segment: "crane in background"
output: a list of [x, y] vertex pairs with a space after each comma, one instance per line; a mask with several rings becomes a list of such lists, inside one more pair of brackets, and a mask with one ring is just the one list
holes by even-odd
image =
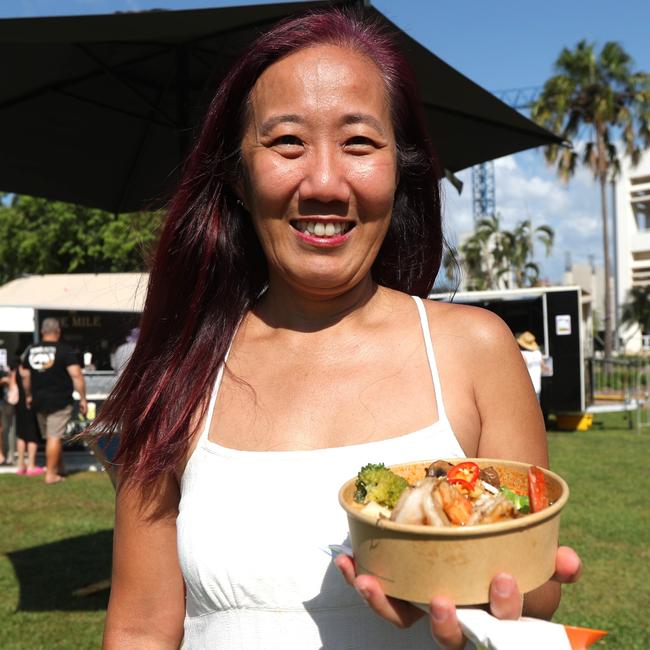
[[[496, 211], [495, 186], [495, 176], [494, 161], [489, 161], [472, 167], [472, 188], [473, 216], [475, 226], [482, 218], [494, 216]], [[528, 110], [536, 100], [542, 89], [541, 85], [521, 88], [498, 91], [492, 93], [507, 104], [519, 111]]]

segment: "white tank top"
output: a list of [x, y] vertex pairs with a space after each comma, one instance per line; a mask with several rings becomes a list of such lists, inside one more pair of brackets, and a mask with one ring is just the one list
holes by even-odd
[[219, 371], [208, 408], [204, 430], [183, 474], [177, 528], [178, 553], [186, 587], [186, 612], [183, 648], [231, 650], [381, 650], [434, 648], [427, 621], [423, 619], [407, 630], [400, 630], [376, 616], [342, 577], [328, 554], [328, 545], [346, 543], [348, 534], [347, 517], [338, 503], [338, 488], [368, 462], [393, 464], [437, 457], [465, 457], [447, 418], [425, 309], [421, 300], [415, 296], [436, 397], [439, 421], [417, 431], [389, 439], [340, 447], [293, 451], [243, 451], [224, 447], [207, 439], [223, 369]]

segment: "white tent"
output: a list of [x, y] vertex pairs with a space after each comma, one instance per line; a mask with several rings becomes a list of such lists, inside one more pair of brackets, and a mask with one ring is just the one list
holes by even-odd
[[33, 332], [35, 328], [35, 316], [37, 310], [124, 312], [140, 312], [143, 307], [149, 275], [142, 273], [119, 273], [85, 274], [62, 274], [34, 275], [14, 280], [0, 287], [0, 332]]

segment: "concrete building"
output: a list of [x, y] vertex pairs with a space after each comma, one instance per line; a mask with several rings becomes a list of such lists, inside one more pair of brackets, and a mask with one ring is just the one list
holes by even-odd
[[580, 286], [585, 294], [591, 296], [592, 308], [593, 313], [597, 316], [599, 323], [602, 323], [604, 315], [604, 270], [602, 266], [596, 266], [591, 263], [573, 263], [565, 271], [563, 278], [562, 284], [566, 286], [571, 286], [575, 285]]
[[[650, 149], [644, 153], [637, 167], [631, 166], [628, 160], [623, 161], [621, 174], [615, 185], [615, 198], [614, 243], [615, 247], [614, 274], [616, 302], [620, 313], [620, 307], [625, 301], [631, 287], [650, 285]], [[635, 332], [636, 327], [618, 331], [625, 345], [624, 351], [630, 353], [638, 352], [642, 345], [640, 332]]]

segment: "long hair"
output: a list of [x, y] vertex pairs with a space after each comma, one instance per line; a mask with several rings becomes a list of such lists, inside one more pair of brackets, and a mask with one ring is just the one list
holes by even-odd
[[172, 200], [152, 264], [138, 343], [129, 363], [103, 407], [92, 429], [98, 435], [110, 435], [119, 431], [120, 443], [116, 459], [121, 479], [149, 486], [163, 473], [173, 471], [186, 454], [200, 415], [205, 413], [210, 389], [240, 320], [267, 285], [268, 275], [265, 257], [248, 216], [239, 203], [232, 187], [241, 174], [240, 146], [247, 117], [246, 109], [252, 88], [265, 69], [290, 53], [319, 44], [334, 44], [353, 49], [375, 62], [386, 84], [396, 138], [399, 179], [390, 226], [371, 273], [378, 284], [426, 297], [432, 286], [441, 261], [442, 242], [439, 170], [427, 133], [414, 77], [405, 59], [381, 24], [355, 12], [333, 9], [306, 13], [278, 24], [254, 42], [222, 81], [209, 107], [198, 138], [184, 169], [180, 183]]

